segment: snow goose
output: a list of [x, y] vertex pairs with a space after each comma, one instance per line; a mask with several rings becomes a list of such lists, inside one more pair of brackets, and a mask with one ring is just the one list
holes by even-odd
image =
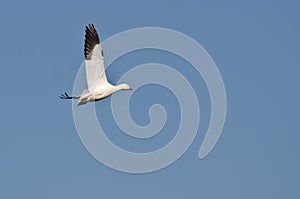
[[84, 50], [85, 62], [86, 76], [88, 88], [82, 91], [81, 95], [75, 96], [69, 96], [66, 92], [59, 97], [62, 99], [79, 99], [77, 106], [82, 105], [88, 102], [93, 102], [98, 101], [105, 98], [118, 91], [123, 90], [133, 90], [128, 84], [120, 84], [116, 86], [113, 85], [108, 82], [106, 77], [104, 65], [104, 57], [100, 42], [99, 37], [95, 28], [93, 24], [89, 24], [86, 28], [85, 33], [85, 39]]

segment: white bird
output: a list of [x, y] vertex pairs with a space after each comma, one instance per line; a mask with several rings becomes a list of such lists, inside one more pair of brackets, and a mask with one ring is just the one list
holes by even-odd
[[133, 90], [128, 84], [122, 84], [115, 86], [109, 83], [106, 77], [104, 65], [104, 57], [100, 42], [99, 37], [95, 28], [93, 24], [89, 24], [86, 28], [85, 33], [85, 41], [84, 48], [85, 62], [86, 76], [88, 88], [82, 91], [81, 95], [75, 96], [69, 96], [66, 92], [59, 97], [62, 99], [79, 99], [77, 106], [85, 104], [88, 102], [93, 102], [98, 101], [105, 98], [118, 91], [123, 90]]

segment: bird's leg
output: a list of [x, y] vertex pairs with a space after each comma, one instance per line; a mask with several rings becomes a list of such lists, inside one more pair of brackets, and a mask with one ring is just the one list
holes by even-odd
[[65, 91], [65, 93], [60, 95], [59, 97], [62, 99], [78, 99], [81, 97], [79, 96], [69, 96]]

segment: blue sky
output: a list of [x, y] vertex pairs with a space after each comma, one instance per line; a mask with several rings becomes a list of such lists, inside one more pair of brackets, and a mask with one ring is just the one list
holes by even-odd
[[[157, 1], [88, 1], [66, 1], [12, 1], [0, 3], [0, 22], [1, 26], [0, 47], [1, 64], [0, 85], [2, 95], [0, 117], [1, 121], [0, 130], [0, 198], [162, 198], [299, 198], [300, 161], [299, 154], [299, 80], [300, 4], [297, 0], [281, 1]], [[197, 94], [201, 104], [201, 125], [197, 136], [192, 146], [177, 162], [162, 170], [148, 174], [134, 175], [115, 171], [101, 164], [88, 153], [80, 141], [73, 123], [71, 103], [59, 100], [58, 95], [65, 91], [71, 91], [76, 73], [83, 59], [84, 26], [89, 23], [95, 23], [102, 40], [122, 31], [137, 27], [154, 26], [169, 28], [182, 32], [196, 40], [205, 48], [215, 61], [223, 77], [227, 93], [228, 106], [227, 118], [222, 135], [213, 151], [204, 160], [199, 160], [197, 156], [209, 118], [209, 98], [202, 80]], [[141, 51], [127, 55], [116, 61], [108, 74], [108, 78], [115, 84], [120, 75], [135, 65], [153, 61], [174, 64], [175, 69], [182, 61], [166, 53]], [[172, 115], [178, 113], [176, 101], [166, 109], [171, 112], [171, 120], [162, 133], [162, 140], [141, 144], [116, 134], [108, 135], [112, 140], [124, 147], [130, 142], [129, 150], [142, 150], [155, 149], [173, 136], [167, 133], [178, 126], [171, 121], [179, 121], [177, 117]], [[161, 93], [161, 104], [167, 104], [172, 95], [162, 88], [150, 87], [136, 94], [137, 109], [132, 114], [137, 123], [147, 124], [147, 117], [141, 102], [145, 100], [150, 104], [160, 100], [156, 97], [150, 98], [147, 93]], [[96, 104], [99, 116], [109, 110], [109, 98]], [[188, 70], [186, 75], [194, 82], [195, 75]], [[118, 131], [113, 123], [108, 123], [106, 128]], [[124, 64], [121, 70], [116, 70], [120, 64]]]

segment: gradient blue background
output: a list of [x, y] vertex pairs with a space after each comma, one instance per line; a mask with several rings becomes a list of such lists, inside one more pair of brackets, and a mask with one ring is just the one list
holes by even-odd
[[[299, 86], [300, 4], [297, 0], [283, 1], [166, 1], [87, 1], [68, 1], [1, 1], [0, 6], [0, 55], [1, 59], [0, 88], [1, 93], [0, 118], [0, 198], [175, 198], [279, 198], [300, 198], [299, 115]], [[189, 150], [177, 162], [166, 168], [157, 172], [139, 175], [126, 174], [111, 169], [96, 161], [86, 150], [80, 141], [75, 128], [72, 116], [71, 103], [59, 100], [57, 96], [64, 91], [71, 91], [75, 75], [83, 59], [83, 48], [84, 26], [91, 22], [95, 24], [103, 40], [119, 32], [136, 27], [155, 26], [170, 28], [185, 33], [203, 45], [219, 67], [227, 90], [228, 104], [227, 120], [221, 138], [212, 152], [203, 161], [196, 158], [210, 117], [208, 93], [200, 77], [198, 95], [201, 106], [202, 123], [195, 141]], [[132, 150], [148, 150], [157, 148], [172, 137], [172, 129], [177, 127], [178, 116], [172, 116], [179, 113], [175, 97], [163, 88], [154, 86], [137, 92], [132, 105], [132, 114], [138, 124], [147, 124], [147, 108], [143, 108], [143, 102], [149, 99], [148, 105], [160, 100], [162, 104], [168, 104], [170, 97], [174, 101], [167, 108], [171, 112], [168, 125], [161, 134], [162, 139], [142, 145], [137, 140], [129, 141], [116, 133], [121, 134], [112, 121], [105, 123], [107, 129], [111, 131], [110, 137], [117, 143]], [[140, 51], [124, 56], [117, 61], [108, 73], [110, 81], [114, 84], [120, 75], [137, 64], [153, 61], [172, 64], [179, 70], [179, 63], [184, 61], [166, 53]], [[109, 99], [97, 103], [98, 116], [109, 114]], [[181, 70], [193, 81], [196, 77], [188, 67], [182, 66]], [[160, 98], [147, 96], [147, 93], [159, 93]]]

